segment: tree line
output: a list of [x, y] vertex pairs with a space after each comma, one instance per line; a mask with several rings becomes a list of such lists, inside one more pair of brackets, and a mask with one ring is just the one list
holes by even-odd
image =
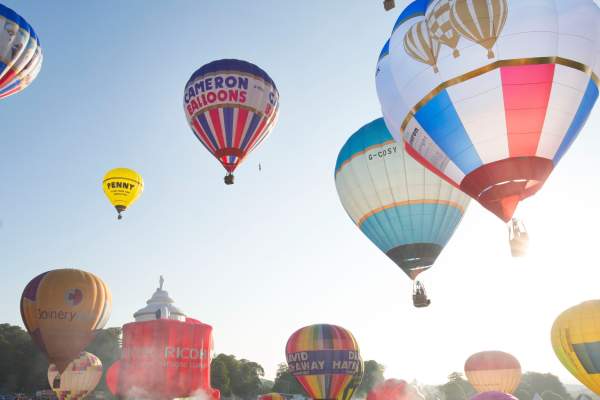
[[[48, 362], [32, 341], [28, 333], [19, 327], [0, 323], [0, 394], [21, 393], [33, 395], [36, 391], [49, 388], [47, 377]], [[288, 371], [285, 363], [279, 364], [274, 382], [264, 379], [264, 369], [260, 364], [246, 359], [237, 359], [234, 355], [218, 354], [213, 359], [211, 365], [211, 386], [221, 391], [222, 398], [229, 399], [254, 400], [258, 395], [271, 392], [298, 394], [308, 397], [302, 387]], [[534, 372], [525, 372], [515, 395], [520, 400], [533, 400], [535, 393], [540, 394], [543, 400], [574, 400], [557, 377], [553, 375]], [[468, 400], [476, 391], [459, 372], [450, 374], [446, 383], [436, 386], [428, 385], [420, 386], [426, 400]], [[105, 370], [121, 357], [120, 342], [121, 328], [108, 328], [100, 332], [86, 350], [100, 357]], [[363, 380], [355, 393], [354, 398], [364, 398], [373, 387], [384, 380], [384, 366], [373, 360], [367, 360], [365, 364]], [[107, 398], [111, 398], [103, 378], [96, 390], [103, 390]]]

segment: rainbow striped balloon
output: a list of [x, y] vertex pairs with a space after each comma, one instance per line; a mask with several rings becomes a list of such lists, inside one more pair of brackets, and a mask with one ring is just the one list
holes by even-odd
[[356, 388], [360, 383], [364, 369], [359, 347], [352, 333], [342, 327], [326, 324], [317, 324], [298, 329], [289, 339], [286, 346], [286, 357], [289, 371], [304, 388], [308, 395], [315, 400], [344, 400], [349, 399]]
[[272, 392], [274, 393], [269, 393], [262, 395], [258, 397], [258, 400], [286, 400], [290, 397], [280, 393], [276, 393]]

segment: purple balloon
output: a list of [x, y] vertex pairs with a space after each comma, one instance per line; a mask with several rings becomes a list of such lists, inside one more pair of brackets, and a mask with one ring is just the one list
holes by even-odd
[[518, 400], [518, 399], [510, 394], [502, 392], [496, 391], [488, 391], [490, 392], [485, 392], [479, 393], [470, 398], [472, 399], [470, 400]]

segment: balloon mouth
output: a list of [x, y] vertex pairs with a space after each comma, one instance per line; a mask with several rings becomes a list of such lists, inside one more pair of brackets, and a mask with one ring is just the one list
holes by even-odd
[[386, 255], [395, 263], [413, 280], [422, 272], [430, 268], [438, 257], [442, 250], [442, 246], [432, 243], [411, 243], [413, 244], [401, 245], [393, 248], [386, 252]]
[[460, 185], [460, 189], [479, 202], [485, 207], [505, 222], [510, 221], [519, 202], [536, 193], [542, 186], [552, 171], [554, 166], [552, 160], [539, 157], [531, 156], [529, 157], [518, 157], [508, 158], [484, 165], [470, 172], [463, 180]]

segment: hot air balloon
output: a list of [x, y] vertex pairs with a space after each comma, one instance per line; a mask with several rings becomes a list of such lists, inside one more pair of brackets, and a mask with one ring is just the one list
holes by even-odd
[[189, 124], [195, 135], [209, 152], [223, 165], [227, 172], [225, 184], [233, 184], [233, 172], [246, 156], [264, 140], [276, 123], [279, 106], [279, 94], [274, 82], [267, 73], [257, 66], [246, 61], [231, 59], [224, 59], [211, 62], [198, 69], [187, 82], [184, 93], [184, 110]]
[[286, 346], [286, 357], [289, 371], [303, 387], [309, 396], [316, 400], [333, 400], [350, 399], [353, 393], [348, 393], [348, 386], [357, 381], [356, 376], [363, 370], [362, 361], [358, 345], [352, 334], [342, 327], [326, 324], [317, 324], [298, 329], [289, 339]]
[[268, 393], [258, 397], [258, 400], [286, 400], [290, 397], [287, 397], [284, 395], [280, 393]]
[[119, 388], [120, 384], [119, 381], [120, 371], [120, 367], [121, 361], [116, 361], [108, 368], [106, 374], [105, 379], [106, 385], [112, 395], [116, 397], [120, 396], [119, 392]]
[[591, 300], [568, 309], [559, 315], [552, 326], [551, 337], [552, 346], [558, 358], [567, 370], [581, 382], [596, 394], [600, 394], [600, 300]]
[[[428, 46], [422, 23], [429, 17], [429, 26], [440, 2], [425, 0], [415, 0], [403, 11], [395, 24], [389, 46], [389, 75], [379, 86], [393, 87], [399, 98], [395, 108], [386, 103], [387, 98], [379, 96], [384, 116], [401, 125], [391, 133], [397, 141], [404, 140], [429, 163], [427, 167], [446, 176], [464, 191], [505, 222], [511, 221], [518, 203], [538, 191], [570, 147], [583, 127], [598, 97], [598, 75], [600, 64], [596, 62], [599, 40], [600, 10], [593, 0], [456, 0], [451, 2], [450, 25], [461, 36], [455, 48], [442, 45], [434, 57], [414, 57], [417, 49], [423, 55]], [[437, 29], [429, 34], [439, 41], [442, 30]], [[525, 235], [516, 235], [515, 243], [528, 240]], [[420, 32], [417, 41], [415, 29]]]
[[210, 385], [210, 365], [213, 346], [212, 327], [190, 318], [174, 305], [167, 291], [163, 290], [163, 281], [161, 277], [161, 283], [145, 307], [134, 313], [135, 322], [123, 325], [122, 358], [110, 368], [107, 374], [107, 383], [110, 389], [115, 395], [134, 398], [169, 399], [192, 396], [201, 391], [213, 399], [218, 400], [220, 395], [218, 390], [212, 389]]
[[368, 392], [366, 400], [408, 400], [407, 382], [403, 380], [393, 379], [388, 379], [383, 382], [379, 384], [374, 387]]
[[340, 400], [351, 400], [356, 390], [361, 384], [363, 379], [364, 373], [364, 362], [361, 356], [360, 357], [359, 364], [359, 368], [357, 372], [353, 376], [349, 383], [342, 392]]
[[416, 280], [420, 273], [431, 267], [457, 227], [469, 202], [469, 197], [448, 182], [432, 173], [408, 154], [404, 146], [394, 141], [381, 118], [364, 126], [350, 137], [339, 153], [335, 169], [335, 183], [341, 202], [351, 219], [370, 240], [393, 261], [415, 282], [414, 303], [416, 307], [427, 306], [429, 302], [425, 295], [422, 284]]
[[479, 392], [498, 392], [513, 393], [519, 385], [521, 378], [521, 367], [517, 359], [510, 354], [500, 351], [486, 351], [472, 354], [467, 360], [464, 367], [465, 373], [470, 384]]
[[485, 392], [479, 393], [470, 398], [472, 399], [470, 400], [518, 400], [518, 399], [510, 394], [504, 392], [494, 391], [487, 391], [489, 392]]
[[128, 168], [116, 168], [107, 172], [103, 179], [103, 189], [105, 194], [111, 203], [116, 209], [118, 213], [118, 220], [122, 219], [122, 213], [137, 200], [142, 193], [144, 185], [143, 180], [140, 174]]
[[24, 19], [12, 10], [0, 3], [0, 99], [4, 98], [21, 91], [27, 87], [37, 76], [41, 68], [43, 58], [42, 51], [38, 38], [33, 29]]
[[55, 365], [60, 374], [64, 371], [72, 360], [76, 359], [83, 350], [93, 338], [96, 331], [104, 327], [110, 315], [112, 305], [111, 294], [105, 283], [95, 275], [81, 270], [73, 269], [59, 269], [46, 272], [36, 277], [28, 283], [23, 292], [20, 304], [22, 319], [27, 330], [36, 344], [46, 355], [50, 363]]
[[59, 400], [79, 400], [84, 398], [95, 389], [101, 378], [103, 373], [102, 364], [99, 358], [92, 354], [87, 352], [81, 352], [79, 357], [70, 362], [65, 371], [60, 374], [57, 367], [53, 364], [50, 365], [48, 371], [48, 380], [56, 395]]

